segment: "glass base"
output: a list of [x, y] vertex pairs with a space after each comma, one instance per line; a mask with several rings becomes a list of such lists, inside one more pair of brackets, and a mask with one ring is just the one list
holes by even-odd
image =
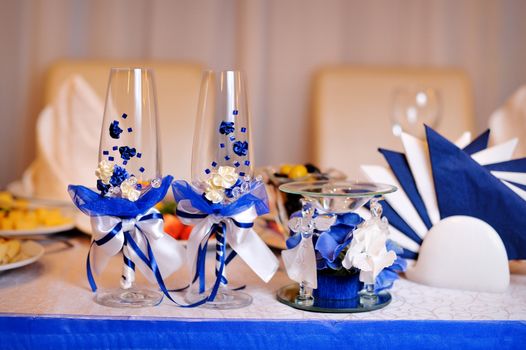
[[377, 301], [367, 300], [371, 303], [363, 303], [359, 296], [349, 299], [330, 299], [314, 298], [312, 305], [307, 305], [303, 303], [298, 303], [297, 300], [299, 293], [299, 284], [292, 284], [281, 288], [277, 292], [277, 298], [279, 302], [297, 309], [314, 312], [329, 313], [353, 313], [366, 312], [380, 309], [386, 306], [391, 302], [392, 298], [389, 292], [383, 291], [375, 295]]
[[[233, 309], [242, 308], [247, 306], [251, 304], [253, 300], [251, 296], [245, 293], [237, 291], [230, 290], [226, 288], [221, 287], [217, 293], [213, 301], [209, 301], [199, 306], [203, 308], [226, 310], [224, 309]], [[185, 300], [189, 303], [195, 303], [203, 299], [210, 291], [200, 294], [194, 291], [188, 291], [185, 296]]]
[[96, 303], [106, 306], [120, 308], [135, 308], [150, 307], [158, 305], [162, 300], [163, 294], [157, 291], [133, 287], [129, 289], [117, 289], [101, 290], [97, 292], [95, 299]]
[[306, 306], [312, 306], [314, 303], [314, 297], [310, 296], [303, 296], [297, 295], [295, 299], [295, 303], [299, 305]]
[[378, 295], [376, 294], [363, 291], [359, 295], [360, 304], [364, 307], [370, 307], [376, 305], [378, 302]]

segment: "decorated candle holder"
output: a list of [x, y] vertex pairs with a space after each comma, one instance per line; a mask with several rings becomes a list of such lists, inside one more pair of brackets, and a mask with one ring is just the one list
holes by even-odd
[[[261, 279], [267, 282], [273, 276], [278, 267], [278, 260], [266, 245], [252, 229], [255, 218], [268, 212], [268, 200], [264, 184], [260, 178], [254, 178], [252, 173], [251, 130], [243, 75], [236, 71], [225, 71], [217, 74], [210, 71], [203, 74], [192, 156], [192, 182], [176, 181], [173, 185], [174, 196], [177, 203], [177, 214], [184, 224], [194, 225], [187, 244], [187, 258], [193, 282], [186, 294], [186, 301], [194, 305], [201, 304], [205, 307], [223, 309], [244, 307], [252, 302], [252, 296], [229, 287], [225, 266], [238, 254]], [[207, 284], [205, 258], [209, 240], [213, 235], [216, 239], [216, 251], [215, 278], [212, 284]], [[228, 252], [228, 244], [233, 251]]]
[[[293, 214], [289, 221], [291, 236], [287, 241], [288, 250], [282, 252], [282, 257], [289, 277], [298, 283], [281, 288], [276, 295], [279, 301], [295, 308], [318, 312], [360, 312], [378, 309], [387, 305], [391, 300], [391, 296], [387, 290], [397, 278], [397, 272], [405, 270], [405, 260], [397, 256], [401, 251], [392, 241], [388, 240], [388, 225], [386, 219], [382, 217], [382, 208], [379, 202], [383, 195], [396, 191], [396, 187], [384, 184], [341, 181], [320, 181], [316, 182], [294, 182], [280, 186], [281, 191], [302, 196], [302, 210]], [[369, 202], [371, 217], [365, 221], [356, 211]]]
[[[136, 307], [153, 306], [160, 303], [164, 294], [171, 298], [162, 280], [183, 265], [183, 249], [176, 240], [163, 232], [163, 217], [153, 206], [164, 198], [172, 181], [172, 176], [161, 177], [160, 172], [159, 149], [157, 127], [157, 110], [153, 72], [149, 69], [133, 68], [111, 69], [101, 134], [98, 166], [94, 172], [97, 177], [96, 190], [81, 186], [70, 185], [68, 189], [74, 203], [82, 212], [91, 217], [92, 241], [87, 260], [87, 275], [92, 290], [97, 293], [95, 299], [100, 304], [113, 307]], [[120, 289], [98, 289], [93, 273], [101, 274], [111, 257], [122, 252], [123, 268], [120, 280]], [[135, 272], [137, 267], [151, 283], [156, 284], [162, 292], [135, 286]]]

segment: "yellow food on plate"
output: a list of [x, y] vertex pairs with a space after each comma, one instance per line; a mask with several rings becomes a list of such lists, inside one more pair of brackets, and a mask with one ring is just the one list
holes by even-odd
[[56, 208], [47, 208], [41, 207], [33, 208], [29, 208], [27, 201], [15, 199], [8, 192], [0, 192], [0, 230], [30, 230], [42, 227], [49, 227], [58, 226], [70, 223], [71, 219], [63, 215], [60, 209]]
[[19, 261], [27, 258], [27, 255], [22, 252], [21, 247], [21, 241], [17, 239], [10, 239], [0, 238], [0, 265], [7, 264]]
[[301, 165], [296, 165], [291, 168], [288, 174], [288, 177], [292, 179], [304, 177], [308, 175], [308, 171], [306, 167], [305, 166], [300, 164]]
[[13, 208], [24, 209], [28, 207], [28, 203], [26, 200], [16, 199], [8, 192], [0, 192], [0, 210], [9, 210]]
[[281, 174], [286, 175], [288, 176], [290, 172], [293, 167], [293, 165], [289, 164], [285, 164], [280, 167], [279, 172]]

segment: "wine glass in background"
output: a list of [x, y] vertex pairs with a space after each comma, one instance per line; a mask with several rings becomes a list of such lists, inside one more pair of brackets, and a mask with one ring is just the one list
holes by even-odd
[[424, 137], [424, 124], [436, 128], [440, 122], [441, 106], [441, 99], [438, 90], [430, 87], [397, 87], [393, 93], [392, 114], [392, 131], [395, 136], [399, 136], [404, 132], [420, 138]]
[[[112, 68], [110, 74], [100, 141], [98, 174], [99, 180], [97, 184], [98, 189], [103, 195], [136, 201], [142, 194], [150, 189], [159, 187], [161, 183], [160, 147], [158, 138], [157, 105], [153, 71], [145, 68]], [[135, 287], [135, 264], [130, 260], [131, 249], [125, 242], [122, 249], [124, 262], [120, 284], [122, 288], [102, 290], [97, 291], [96, 301], [101, 304], [116, 307], [136, 307], [157, 305], [162, 300], [162, 294], [158, 291]], [[107, 180], [103, 182], [105, 168], [106, 163], [108, 172], [113, 171], [111, 178], [107, 175]]]
[[[253, 174], [251, 144], [251, 136], [250, 119], [244, 77], [240, 71], [226, 71], [218, 72], [208, 71], [203, 73], [192, 153], [192, 184], [206, 193], [206, 198], [212, 202], [223, 205], [227, 205], [235, 201], [242, 193], [247, 191], [249, 185], [246, 180], [240, 187], [235, 187], [230, 191], [211, 191], [209, 181], [212, 174], [220, 174], [224, 182], [232, 181], [228, 186], [233, 186], [236, 179], [243, 179], [248, 180]], [[220, 272], [220, 257], [226, 255], [225, 231], [217, 224], [215, 228], [216, 244], [216, 281], [221, 280], [217, 294], [208, 301], [203, 307], [222, 309], [238, 308], [248, 305], [252, 302], [252, 297], [247, 294], [229, 289], [226, 283], [227, 279], [224, 270]], [[208, 290], [194, 285], [187, 294], [186, 299], [190, 302], [195, 302], [210, 294], [213, 287], [207, 286]]]

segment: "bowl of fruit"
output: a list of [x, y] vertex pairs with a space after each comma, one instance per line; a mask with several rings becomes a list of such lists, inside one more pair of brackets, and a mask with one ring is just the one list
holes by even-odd
[[193, 226], [183, 224], [180, 220], [176, 215], [176, 211], [177, 205], [175, 201], [169, 199], [165, 199], [165, 200], [157, 204], [156, 207], [160, 212], [163, 216], [164, 224], [164, 231], [171, 236], [176, 239], [184, 242], [188, 240]]
[[334, 169], [321, 170], [316, 166], [307, 162], [306, 164], [285, 164], [275, 167], [271, 166], [263, 168], [259, 171], [265, 179], [269, 201], [270, 213], [262, 217], [257, 223], [259, 228], [258, 232], [266, 243], [274, 248], [286, 249], [285, 241], [289, 237], [288, 220], [291, 214], [301, 209], [300, 195], [289, 194], [279, 191], [279, 186], [283, 184], [295, 181], [301, 181], [346, 180], [346, 174]]

